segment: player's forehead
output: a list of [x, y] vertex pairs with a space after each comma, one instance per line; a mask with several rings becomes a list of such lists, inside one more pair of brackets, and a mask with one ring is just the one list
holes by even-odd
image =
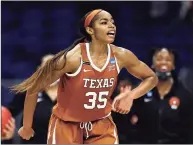
[[103, 10], [103, 11], [100, 12], [97, 16], [97, 20], [108, 20], [113, 19], [112, 15], [108, 12]]

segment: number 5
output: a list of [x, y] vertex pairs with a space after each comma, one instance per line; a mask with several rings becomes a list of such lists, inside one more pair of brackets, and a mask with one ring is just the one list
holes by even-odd
[[99, 92], [98, 99], [99, 102], [104, 104], [97, 104], [96, 106], [97, 93], [95, 92], [88, 92], [87, 91], [86, 96], [92, 96], [91, 100], [90, 98], [88, 102], [90, 102], [90, 105], [86, 104], [84, 104], [84, 108], [89, 109], [94, 109], [96, 107], [99, 109], [105, 108], [105, 107], [107, 103], [107, 98], [104, 97], [108, 96], [109, 92], [107, 91], [102, 91], [104, 92]]

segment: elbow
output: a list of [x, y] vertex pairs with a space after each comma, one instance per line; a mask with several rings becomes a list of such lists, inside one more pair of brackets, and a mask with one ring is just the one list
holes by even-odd
[[154, 75], [152, 77], [152, 81], [153, 87], [157, 86], [159, 80], [158, 79], [157, 75], [154, 73]]

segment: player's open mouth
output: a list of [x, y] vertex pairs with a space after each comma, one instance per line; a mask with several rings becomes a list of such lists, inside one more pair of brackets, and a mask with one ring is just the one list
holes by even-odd
[[115, 31], [112, 30], [108, 32], [107, 35], [111, 37], [115, 37]]

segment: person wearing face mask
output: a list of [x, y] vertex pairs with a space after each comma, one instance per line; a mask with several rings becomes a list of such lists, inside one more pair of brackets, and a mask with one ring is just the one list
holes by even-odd
[[134, 115], [136, 119], [135, 123], [133, 124], [137, 126], [137, 133], [138, 143], [151, 143], [168, 144], [172, 144], [191, 143], [192, 136], [191, 131], [192, 109], [190, 109], [192, 105], [190, 98], [191, 98], [189, 93], [177, 79], [175, 70], [176, 56], [174, 52], [166, 48], [162, 48], [160, 49], [156, 49], [153, 54], [152, 61], [152, 67], [159, 79], [158, 85], [141, 98], [136, 100], [135, 109], [135, 114]]

